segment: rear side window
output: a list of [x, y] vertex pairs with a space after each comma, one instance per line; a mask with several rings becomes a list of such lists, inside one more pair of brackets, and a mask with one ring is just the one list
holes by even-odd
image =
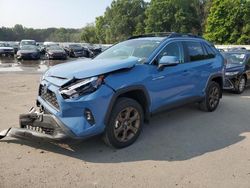
[[206, 50], [206, 59], [210, 59], [215, 57], [215, 53], [211, 48], [211, 47], [204, 43], [204, 46]]
[[184, 42], [185, 46], [186, 46], [186, 50], [188, 54], [187, 54], [189, 61], [194, 62], [192, 61], [197, 61], [206, 59], [206, 54], [205, 54], [202, 46], [200, 42], [194, 42], [188, 41], [190, 42]]

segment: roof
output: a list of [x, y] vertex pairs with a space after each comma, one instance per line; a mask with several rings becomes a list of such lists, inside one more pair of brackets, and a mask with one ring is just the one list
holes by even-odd
[[162, 38], [160, 39], [169, 38], [175, 38], [179, 37], [192, 38], [196, 38], [203, 39], [203, 38], [197, 35], [189, 34], [190, 33], [186, 34], [182, 33], [168, 32], [157, 32], [155, 33], [151, 33], [140, 35], [130, 37], [129, 39], [145, 38]]

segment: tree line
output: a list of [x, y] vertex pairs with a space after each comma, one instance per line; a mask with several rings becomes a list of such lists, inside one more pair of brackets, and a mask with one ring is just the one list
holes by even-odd
[[23, 27], [22, 25], [18, 24], [16, 24], [13, 28], [9, 28], [3, 27], [0, 28], [0, 41], [19, 41], [23, 39], [33, 39], [39, 42], [49, 41], [64, 42], [77, 42], [81, 41], [81, 33], [82, 29], [73, 29], [57, 28], [37, 29]]
[[202, 36], [208, 40], [217, 44], [250, 44], [250, 0], [153, 0], [149, 3], [142, 0], [113, 0], [110, 6], [106, 8], [104, 15], [96, 18], [95, 23], [89, 24], [81, 29], [68, 29], [60, 28], [36, 29], [24, 28], [20, 25], [17, 25], [13, 28], [0, 28], [0, 40], [6, 39], [13, 40], [21, 40], [21, 38], [33, 38], [39, 41], [44, 41], [48, 40], [62, 42], [67, 41], [78, 42], [83, 41], [91, 43], [114, 43], [126, 39], [131, 36], [155, 32], [176, 32], [197, 34]]

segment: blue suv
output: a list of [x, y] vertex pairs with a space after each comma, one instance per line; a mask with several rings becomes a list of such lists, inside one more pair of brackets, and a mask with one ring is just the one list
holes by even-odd
[[164, 34], [157, 34], [137, 36], [113, 46], [91, 60], [77, 60], [73, 62], [58, 65], [51, 68], [44, 74], [41, 80], [37, 104], [40, 110], [31, 109], [30, 113], [20, 115], [20, 128], [11, 128], [0, 133], [2, 137], [6, 136], [40, 138], [48, 140], [80, 139], [84, 139], [95, 135], [102, 134], [105, 142], [113, 147], [120, 148], [130, 145], [137, 139], [142, 129], [142, 125], [155, 113], [191, 102], [197, 102], [202, 110], [211, 112], [216, 109], [222, 96], [222, 92], [224, 76], [224, 60], [221, 54], [208, 42], [200, 37], [175, 33], [168, 33]]

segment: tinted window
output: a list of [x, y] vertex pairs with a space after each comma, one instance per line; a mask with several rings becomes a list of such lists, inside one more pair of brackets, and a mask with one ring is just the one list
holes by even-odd
[[211, 47], [206, 44], [204, 44], [204, 48], [205, 47], [207, 54], [206, 52], [206, 57], [204, 58], [209, 59], [210, 59], [215, 57], [215, 53], [214, 52], [211, 48]]
[[181, 46], [177, 43], [170, 43], [172, 44], [168, 44], [163, 50], [158, 57], [158, 61], [162, 56], [175, 56], [180, 60], [178, 61], [183, 62], [183, 59], [181, 53]]
[[206, 53], [205, 55], [201, 44], [202, 43], [196, 42], [185, 42], [185, 44], [186, 46], [189, 59], [189, 61], [192, 61], [190, 62], [195, 61], [202, 60], [206, 59]]

